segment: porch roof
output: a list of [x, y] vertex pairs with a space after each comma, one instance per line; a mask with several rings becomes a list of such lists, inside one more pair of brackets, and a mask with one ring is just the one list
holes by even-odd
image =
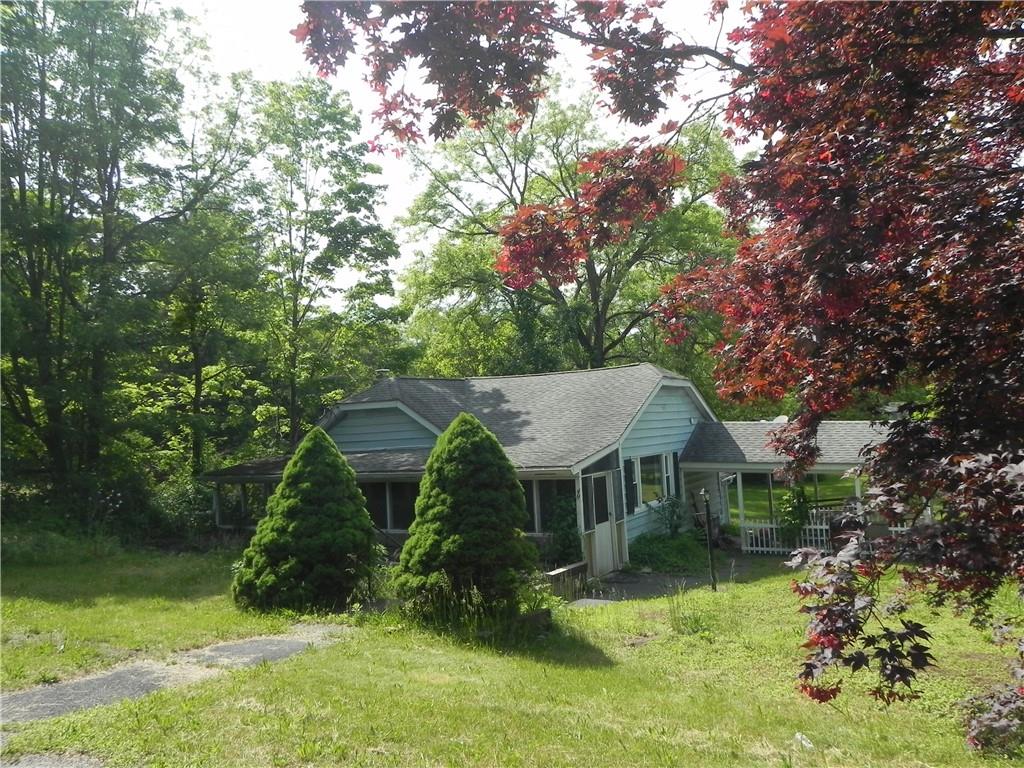
[[[701, 422], [697, 424], [680, 457], [680, 464], [689, 465], [735, 467], [739, 465], [761, 465], [782, 466], [789, 460], [787, 456], [778, 454], [768, 445], [773, 432], [786, 425], [777, 422], [756, 421], [752, 422]], [[868, 421], [826, 421], [821, 424], [818, 431], [817, 443], [821, 453], [815, 465], [820, 468], [830, 467], [849, 468], [861, 463], [863, 448], [879, 443], [884, 437], [888, 428]]]
[[[422, 472], [431, 449], [403, 449], [401, 450], [385, 450], [346, 454], [345, 457], [358, 476], [414, 475]], [[289, 454], [274, 457], [255, 460], [208, 472], [203, 475], [204, 479], [225, 483], [238, 483], [276, 480], [280, 478], [289, 459]]]
[[[430, 449], [397, 449], [363, 452], [356, 452], [343, 454], [360, 480], [375, 479], [399, 479], [423, 474]], [[291, 455], [281, 455], [273, 457], [257, 459], [207, 472], [202, 475], [202, 479], [217, 483], [240, 484], [279, 481]], [[568, 469], [558, 466], [521, 468], [522, 473], [532, 477], [571, 477]]]

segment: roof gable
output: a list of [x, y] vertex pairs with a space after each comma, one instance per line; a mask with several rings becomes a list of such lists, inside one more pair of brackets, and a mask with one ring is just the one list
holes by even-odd
[[370, 388], [352, 396], [336, 406], [320, 425], [328, 426], [348, 409], [376, 402], [400, 402], [442, 431], [462, 411], [472, 413], [494, 433], [515, 465], [522, 468], [565, 468], [573, 466], [617, 442], [662, 382], [668, 379], [689, 386], [687, 379], [646, 363], [609, 368], [534, 375], [456, 379], [396, 378], [378, 381]]

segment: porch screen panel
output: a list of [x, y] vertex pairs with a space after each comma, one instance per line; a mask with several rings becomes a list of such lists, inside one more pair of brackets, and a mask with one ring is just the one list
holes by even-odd
[[625, 506], [623, 496], [623, 478], [621, 469], [617, 469], [613, 472], [612, 479], [613, 487], [612, 492], [614, 503], [614, 516], [616, 521], [623, 521], [625, 514]]
[[365, 497], [369, 514], [375, 527], [382, 530], [387, 528], [387, 484], [383, 482], [366, 482], [358, 484], [360, 489]]
[[561, 479], [557, 480], [537, 480], [538, 486], [540, 513], [540, 531], [549, 532], [552, 528], [553, 519], [559, 509], [564, 509], [564, 514], [569, 515], [575, 520], [576, 514], [576, 501], [575, 482], [570, 479]]
[[594, 514], [594, 523], [599, 524], [608, 523], [610, 514], [607, 484], [608, 480], [607, 476], [602, 475], [597, 477], [592, 478], [593, 486]]
[[618, 464], [618, 450], [609, 453], [600, 459], [588, 465], [581, 470], [582, 475], [594, 474], [614, 469]]
[[415, 482], [390, 482], [392, 521], [392, 527], [396, 530], [406, 530], [410, 527], [414, 517], [415, 502], [418, 494], [419, 484]]
[[855, 486], [853, 477], [847, 477], [840, 473], [817, 473], [817, 483], [820, 502], [825, 503], [841, 504], [855, 494]]
[[593, 476], [582, 477], [583, 500], [584, 522], [584, 531], [593, 531], [595, 527], [593, 500], [594, 496], [593, 481]]
[[747, 519], [762, 520], [771, 520], [771, 489], [770, 474], [762, 472], [742, 472], [742, 491], [744, 512]]

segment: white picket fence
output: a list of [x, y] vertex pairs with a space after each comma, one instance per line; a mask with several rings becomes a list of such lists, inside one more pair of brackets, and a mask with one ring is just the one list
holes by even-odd
[[[832, 552], [832, 544], [830, 520], [841, 511], [841, 507], [824, 507], [812, 509], [809, 520], [800, 533], [798, 541], [784, 540], [780, 537], [778, 525], [767, 521], [745, 521], [740, 524], [741, 540], [743, 552], [753, 554], [778, 554], [787, 555], [797, 548], [813, 548], [828, 553]], [[889, 534], [896, 534], [908, 530], [906, 526], [889, 526]]]
[[812, 509], [809, 520], [800, 533], [799, 541], [781, 540], [778, 525], [767, 521], [745, 521], [740, 525], [742, 548], [745, 553], [758, 554], [790, 554], [794, 549], [806, 547], [827, 551], [831, 549], [830, 521], [833, 511], [829, 509]]

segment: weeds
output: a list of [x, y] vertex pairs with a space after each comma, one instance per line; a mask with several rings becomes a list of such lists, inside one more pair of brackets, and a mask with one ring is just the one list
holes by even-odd
[[704, 639], [712, 639], [713, 624], [710, 611], [699, 605], [692, 592], [686, 590], [684, 585], [674, 594], [668, 597], [668, 613], [670, 625], [673, 631], [682, 636], [698, 636]]

